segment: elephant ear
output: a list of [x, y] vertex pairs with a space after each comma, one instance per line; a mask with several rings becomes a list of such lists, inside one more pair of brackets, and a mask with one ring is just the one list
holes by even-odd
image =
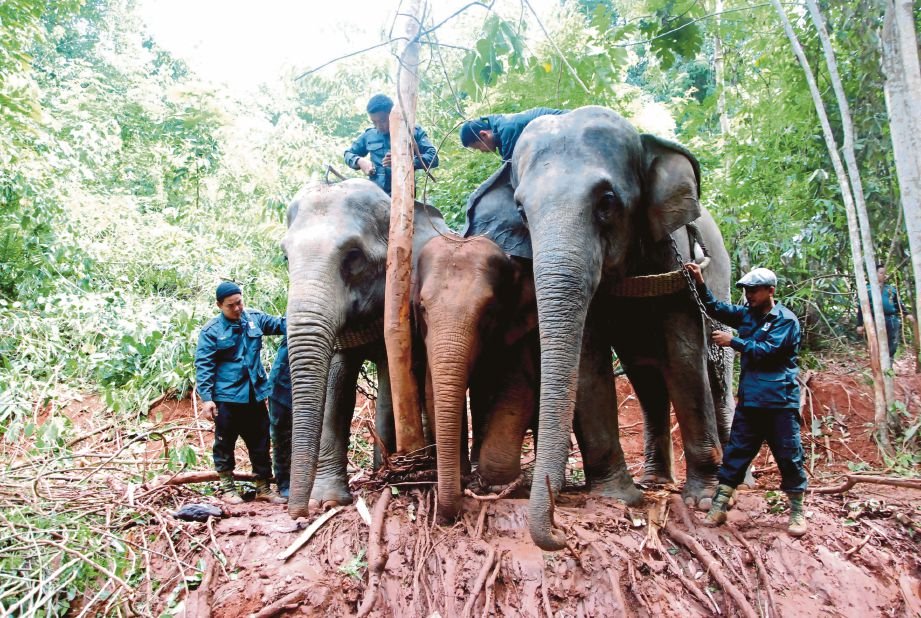
[[674, 231], [698, 218], [702, 214], [699, 202], [700, 188], [700, 170], [698, 161], [689, 151], [682, 146], [649, 134], [641, 134], [641, 139], [644, 150], [644, 163], [647, 199], [647, 213], [651, 235], [654, 241], [662, 240]]
[[296, 199], [289, 204], [287, 212], [286, 223], [288, 228], [290, 228], [296, 218], [299, 211], [300, 200]]

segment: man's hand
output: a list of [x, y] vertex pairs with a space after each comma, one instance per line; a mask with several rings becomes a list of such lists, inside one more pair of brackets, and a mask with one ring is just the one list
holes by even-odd
[[360, 169], [365, 175], [370, 176], [374, 173], [374, 166], [369, 159], [360, 158], [358, 161], [358, 165]]
[[382, 165], [386, 167], [391, 167], [391, 153], [389, 152], [384, 155], [384, 156], [382, 160]]
[[202, 403], [202, 411], [206, 418], [208, 418], [213, 421], [217, 419], [217, 407], [215, 401], [208, 401]]
[[857, 334], [863, 337], [865, 330], [863, 326], [858, 326], [856, 329]]
[[[731, 341], [733, 337], [729, 332], [718, 330], [714, 330], [711, 336], [712, 342], [719, 346], [726, 347], [730, 346]], [[698, 271], [699, 273], [699, 266]]]
[[703, 284], [704, 282], [702, 271], [699, 265], [693, 262], [687, 262], [684, 266], [687, 271], [690, 272], [695, 281], [699, 284]]
[[914, 322], [915, 320], [914, 314], [908, 313], [906, 314], [905, 315], [905, 319], [909, 322]]

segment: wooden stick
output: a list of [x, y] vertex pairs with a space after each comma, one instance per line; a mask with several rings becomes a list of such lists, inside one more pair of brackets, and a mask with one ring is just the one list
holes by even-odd
[[[213, 471], [189, 471], [176, 474], [161, 475], [155, 478], [146, 484], [148, 488], [147, 493], [160, 486], [177, 485], [218, 481], [220, 478], [217, 472]], [[254, 473], [234, 472], [234, 477], [236, 480], [249, 481], [254, 481], [257, 477]]]
[[398, 100], [390, 115], [392, 187], [392, 201], [385, 283], [385, 301], [384, 334], [390, 376], [397, 452], [405, 453], [423, 448], [425, 443], [423, 434], [417, 382], [412, 373], [412, 343], [410, 327], [410, 296], [415, 183], [412, 146], [418, 85], [419, 45], [417, 37], [422, 15], [421, 0], [412, 0], [401, 15], [404, 19], [407, 44], [397, 61], [396, 76]]
[[687, 548], [700, 560], [707, 570], [725, 592], [732, 598], [742, 615], [748, 618], [758, 618], [758, 615], [743, 594], [730, 580], [724, 572], [720, 563], [695, 539], [677, 528], [673, 522], [668, 522], [665, 527], [666, 533]]
[[309, 526], [288, 548], [276, 556], [277, 560], [285, 561], [312, 538], [315, 533], [329, 520], [345, 507], [337, 506], [331, 509], [319, 517], [313, 522]]
[[379, 499], [375, 504], [373, 517], [369, 535], [369, 542], [367, 551], [369, 579], [367, 592], [358, 612], [357, 617], [367, 616], [373, 608], [378, 595], [380, 577], [386, 564], [387, 556], [381, 547], [383, 526], [387, 508], [391, 499], [392, 493], [389, 487], [385, 487]]
[[886, 477], [872, 476], [845, 475], [846, 481], [839, 485], [827, 487], [810, 488], [809, 492], [820, 494], [835, 494], [847, 491], [859, 483], [867, 483], [900, 487], [912, 489], [921, 490], [921, 480], [903, 479]]
[[481, 591], [484, 584], [492, 569], [496, 556], [496, 550], [492, 545], [488, 545], [487, 555], [483, 565], [475, 581], [470, 595], [464, 607], [462, 614], [462, 618], [470, 618], [474, 605]]

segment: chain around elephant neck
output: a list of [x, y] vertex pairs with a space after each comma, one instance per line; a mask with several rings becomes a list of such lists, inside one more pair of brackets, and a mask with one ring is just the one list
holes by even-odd
[[338, 351], [356, 348], [371, 343], [379, 341], [383, 339], [383, 317], [381, 319], [362, 327], [345, 330], [338, 335], [334, 343], [334, 350]]
[[[698, 291], [696, 283], [693, 279], [691, 274], [684, 266], [684, 262], [674, 236], [669, 234], [670, 245], [673, 251], [678, 268], [682, 272], [692, 297], [705, 323], [713, 330], [729, 331], [727, 327], [709, 316]], [[708, 362], [715, 367], [717, 376], [725, 376], [725, 356], [720, 346], [713, 343], [708, 343]], [[690, 254], [692, 260], [695, 242], [700, 246], [706, 259], [710, 256], [697, 227], [693, 222], [686, 225], [688, 235]], [[725, 387], [723, 381], [719, 379], [714, 381], [722, 391]]]

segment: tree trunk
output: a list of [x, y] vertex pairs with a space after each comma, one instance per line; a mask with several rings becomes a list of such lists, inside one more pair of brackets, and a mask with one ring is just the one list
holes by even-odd
[[[835, 138], [830, 125], [823, 101], [807, 58], [779, 0], [770, 0], [777, 12], [795, 54], [803, 70], [821, 125], [831, 160], [837, 177], [845, 208], [847, 219], [850, 245], [859, 301], [864, 315], [865, 322], [869, 325], [870, 305], [863, 265], [864, 261], [856, 210], [845, 170], [838, 152]], [[868, 327], [866, 331], [869, 342], [871, 357], [871, 367], [874, 378], [875, 417], [879, 444], [884, 451], [891, 451], [887, 421], [887, 411], [876, 329]]]
[[[912, 264], [912, 269], [915, 285], [915, 306], [916, 324], [921, 318], [921, 104], [921, 75], [914, 22], [912, 0], [886, 0], [886, 11], [881, 40], [882, 65], [885, 76], [884, 92], [890, 123], [890, 129], [899, 187]], [[916, 362], [916, 370], [921, 371], [921, 357]]]
[[390, 130], [392, 141], [392, 207], [387, 261], [384, 334], [390, 370], [397, 452], [408, 453], [425, 447], [419, 400], [418, 386], [411, 372], [410, 302], [414, 200], [413, 131], [415, 123], [419, 57], [418, 31], [422, 15], [420, 1], [414, 0], [406, 8], [405, 21], [406, 45], [398, 61], [396, 72], [396, 82], [398, 86], [398, 100], [390, 115]]
[[805, 0], [823, 47], [827, 67], [840, 111], [844, 141], [843, 152], [857, 213], [864, 253], [864, 260], [868, 278], [871, 304], [874, 314], [868, 318], [864, 313], [865, 330], [870, 330], [870, 320], [875, 321], [879, 358], [882, 371], [884, 393], [886, 401], [887, 419], [891, 429], [897, 427], [897, 421], [891, 414], [894, 409], [892, 403], [895, 399], [894, 388], [891, 370], [891, 360], [881, 294], [881, 287], [878, 278], [876, 259], [862, 183], [854, 149], [854, 129], [847, 98], [843, 88], [837, 66], [836, 59], [824, 21], [815, 0]]

